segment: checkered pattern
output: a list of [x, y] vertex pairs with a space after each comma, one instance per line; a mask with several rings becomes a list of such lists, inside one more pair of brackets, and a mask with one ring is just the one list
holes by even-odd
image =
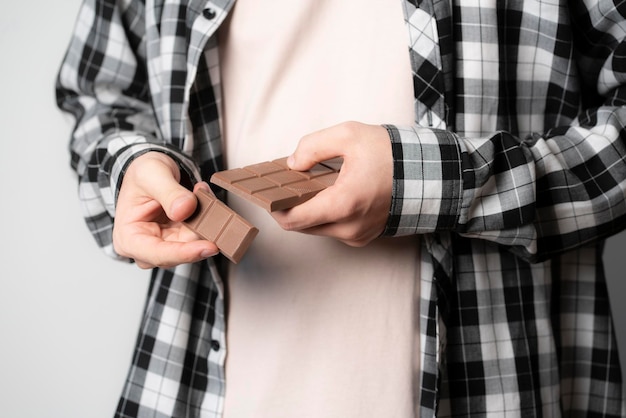
[[225, 327], [223, 298], [217, 289], [212, 277], [215, 272], [200, 265], [184, 265], [173, 271], [153, 270], [146, 306], [126, 388], [118, 406], [116, 416], [123, 417], [141, 416], [149, 411], [149, 416], [162, 417], [195, 416], [218, 417], [222, 411], [224, 388], [224, 372], [222, 366], [224, 362]]
[[[625, 54], [626, 26], [624, 4], [603, 0], [593, 2], [401, 0], [405, 15], [415, 91], [415, 126], [388, 126], [394, 154], [394, 191], [386, 235], [423, 234], [421, 285], [421, 390], [416, 396], [420, 416], [626, 416], [619, 364], [601, 262], [602, 238], [623, 228], [625, 217], [624, 123], [626, 119]], [[77, 117], [70, 148], [86, 222], [99, 245], [112, 257], [111, 233], [115, 212], [115, 200], [126, 166], [140, 154], [152, 150], [167, 153], [179, 162], [186, 182], [194, 182], [221, 168], [220, 85], [215, 32], [235, 1], [159, 0], [149, 4], [133, 0], [85, 0], [56, 85], [59, 106]], [[216, 260], [154, 272], [131, 367], [117, 412], [118, 417], [221, 417], [224, 393], [225, 325], [222, 286]]]

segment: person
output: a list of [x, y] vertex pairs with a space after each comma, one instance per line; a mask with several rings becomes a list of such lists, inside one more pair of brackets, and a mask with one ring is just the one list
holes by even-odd
[[[626, 6], [610, 1], [451, 2], [434, 0], [304, 1], [142, 1], [84, 0], [55, 88], [59, 107], [77, 118], [69, 146], [85, 220], [97, 243], [109, 255], [153, 271], [131, 366], [115, 416], [219, 417], [444, 416], [626, 416], [617, 348], [602, 263], [603, 239], [623, 229], [625, 222]], [[241, 261], [235, 265], [222, 258], [213, 242], [202, 240], [181, 223], [196, 210], [195, 189], [212, 190], [207, 182], [213, 172], [289, 155], [290, 168], [302, 171], [327, 158], [342, 157], [344, 162], [336, 183], [310, 200], [291, 209], [270, 214], [239, 198], [215, 192], [261, 231]]]

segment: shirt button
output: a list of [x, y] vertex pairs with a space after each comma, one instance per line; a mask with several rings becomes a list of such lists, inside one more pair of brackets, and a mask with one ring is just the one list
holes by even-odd
[[210, 344], [211, 344], [211, 349], [215, 351], [218, 351], [220, 349], [220, 345], [219, 341], [216, 340], [212, 340]]
[[216, 13], [214, 9], [210, 8], [205, 8], [202, 13], [204, 17], [208, 20], [211, 20], [215, 18], [216, 17]]

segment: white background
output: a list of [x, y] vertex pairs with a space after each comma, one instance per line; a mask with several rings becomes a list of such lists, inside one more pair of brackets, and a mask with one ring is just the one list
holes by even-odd
[[72, 120], [56, 109], [54, 93], [55, 76], [70, 39], [80, 0], [54, 0], [4, 1], [0, 4], [0, 120], [1, 124], [0, 167], [2, 236], [0, 258], [0, 416], [15, 418], [75, 418], [112, 417], [128, 368], [149, 278], [149, 272], [108, 258], [98, 249], [82, 220], [78, 203], [75, 178], [69, 164], [68, 141]]
[[[0, 408], [2, 416], [16, 418], [64, 417], [69, 418], [112, 417], [127, 370], [150, 274], [133, 266], [113, 261], [100, 252], [83, 223], [78, 204], [75, 178], [70, 168], [67, 147], [72, 120], [60, 113], [55, 106], [54, 85], [55, 76], [69, 40], [80, 0], [32, 1], [3, 1], [0, 7], [0, 116], [2, 139], [0, 150], [2, 245], [0, 252]], [[625, 233], [609, 241], [606, 257], [609, 268], [610, 287], [617, 314], [615, 319], [622, 348], [626, 345], [626, 277]]]

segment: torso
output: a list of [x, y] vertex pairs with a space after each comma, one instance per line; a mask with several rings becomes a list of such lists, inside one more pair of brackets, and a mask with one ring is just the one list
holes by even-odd
[[[320, 417], [413, 416], [414, 371], [418, 357], [416, 312], [416, 284], [419, 277], [419, 247], [416, 237], [379, 239], [364, 248], [352, 248], [331, 239], [283, 231], [265, 211], [234, 196], [229, 196], [229, 205], [261, 230], [240, 264], [231, 266], [227, 283], [229, 297], [227, 326], [228, 354], [226, 368], [226, 417]], [[227, 165], [232, 168], [286, 156], [294, 150], [300, 136], [347, 120], [408, 125], [413, 123], [413, 94], [405, 28], [399, 0], [376, 0], [372, 2], [316, 0], [258, 2], [238, 0], [229, 22], [220, 30], [222, 82], [224, 90], [224, 125]]]

